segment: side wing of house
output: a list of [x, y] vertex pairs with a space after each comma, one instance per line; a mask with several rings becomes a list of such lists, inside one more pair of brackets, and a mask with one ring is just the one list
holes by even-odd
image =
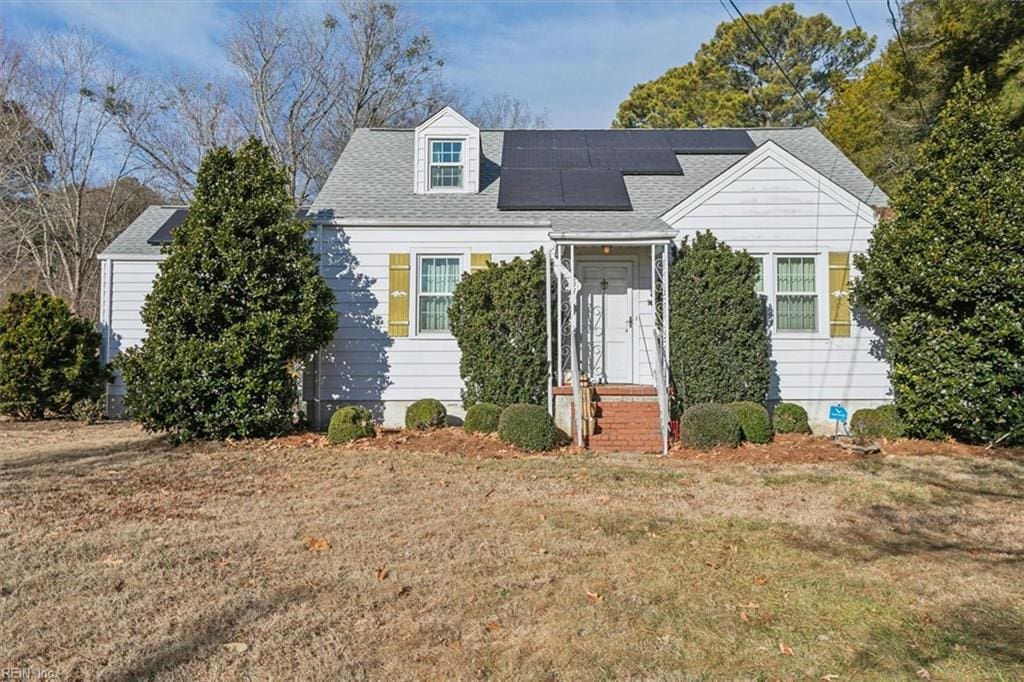
[[442, 318], [443, 301], [461, 274], [494, 262], [527, 256], [547, 242], [548, 227], [436, 225], [395, 225], [387, 226], [323, 226], [318, 240], [321, 271], [335, 295], [340, 324], [331, 343], [323, 350], [311, 372], [315, 373], [314, 390], [306, 394], [306, 400], [318, 399], [320, 424], [326, 424], [331, 413], [344, 403], [367, 406], [386, 426], [402, 426], [407, 405], [420, 398], [435, 398], [443, 402], [451, 415], [463, 415], [458, 345]]
[[[100, 321], [102, 336], [101, 359], [104, 363], [113, 361], [119, 353], [140, 343], [146, 335], [146, 330], [141, 318], [141, 310], [159, 269], [160, 257], [144, 257], [112, 256], [101, 261], [101, 298]], [[121, 414], [125, 387], [118, 374], [107, 390], [107, 411], [113, 415]]]
[[772, 370], [771, 401], [797, 402], [806, 408], [813, 424], [827, 426], [829, 404], [842, 403], [852, 410], [893, 400], [879, 337], [849, 305], [848, 294], [852, 255], [865, 250], [877, 217], [871, 207], [773, 142], [767, 142], [668, 212], [662, 218], [679, 231], [679, 239], [709, 230], [735, 249], [744, 249], [762, 262], [760, 292], [764, 298], [770, 330]]

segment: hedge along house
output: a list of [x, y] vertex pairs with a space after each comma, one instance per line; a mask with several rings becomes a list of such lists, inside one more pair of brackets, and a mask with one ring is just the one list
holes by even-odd
[[[322, 272], [334, 290], [341, 319], [334, 339], [308, 367], [303, 394], [315, 423], [322, 425], [341, 404], [367, 405], [384, 425], [401, 425], [407, 405], [420, 397], [438, 397], [454, 415], [462, 415], [459, 347], [448, 329], [447, 309], [461, 274], [543, 248], [549, 255], [552, 354], [549, 405], [561, 427], [581, 437], [581, 378], [596, 386], [596, 424], [588, 444], [594, 448], [662, 451], [667, 432], [668, 272], [674, 242], [704, 230], [758, 258], [763, 269], [759, 287], [768, 311], [773, 377], [769, 400], [803, 404], [818, 427], [826, 428], [828, 405], [872, 406], [892, 399], [885, 363], [871, 352], [877, 336], [850, 312], [847, 296], [852, 253], [865, 250], [878, 210], [888, 205], [885, 195], [815, 129], [683, 130], [481, 130], [448, 106], [413, 129], [358, 129], [306, 215]], [[150, 207], [103, 252], [101, 316], [106, 360], [144, 337], [139, 311], [152, 284], [169, 232], [185, 218], [183, 207]], [[124, 387], [115, 383], [110, 390], [110, 409], [116, 412]]]

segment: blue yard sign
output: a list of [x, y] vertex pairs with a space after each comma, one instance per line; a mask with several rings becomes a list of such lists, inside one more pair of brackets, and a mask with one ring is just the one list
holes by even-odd
[[848, 415], [846, 408], [841, 405], [831, 405], [829, 413], [829, 419], [838, 422], [846, 422]]

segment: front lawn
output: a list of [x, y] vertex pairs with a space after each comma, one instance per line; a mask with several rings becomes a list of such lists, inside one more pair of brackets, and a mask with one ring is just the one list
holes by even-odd
[[465, 457], [388, 449], [310, 447], [301, 437], [273, 442], [172, 447], [130, 424], [6, 423], [0, 429], [0, 667], [54, 671], [60, 679], [221, 678], [413, 679], [685, 677], [1016, 679], [1024, 673], [1024, 457], [880, 457], [810, 464], [778, 464], [615, 456]]

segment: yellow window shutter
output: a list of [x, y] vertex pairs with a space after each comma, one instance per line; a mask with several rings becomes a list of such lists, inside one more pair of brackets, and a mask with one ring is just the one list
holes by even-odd
[[849, 337], [851, 333], [851, 311], [849, 294], [850, 286], [850, 254], [846, 252], [829, 252], [829, 302], [830, 336], [835, 337]]
[[474, 272], [485, 269], [490, 261], [491, 256], [487, 253], [471, 253], [471, 266], [470, 271]]
[[389, 257], [389, 290], [388, 313], [388, 334], [393, 337], [409, 337], [410, 279], [410, 255], [406, 253], [391, 253]]

